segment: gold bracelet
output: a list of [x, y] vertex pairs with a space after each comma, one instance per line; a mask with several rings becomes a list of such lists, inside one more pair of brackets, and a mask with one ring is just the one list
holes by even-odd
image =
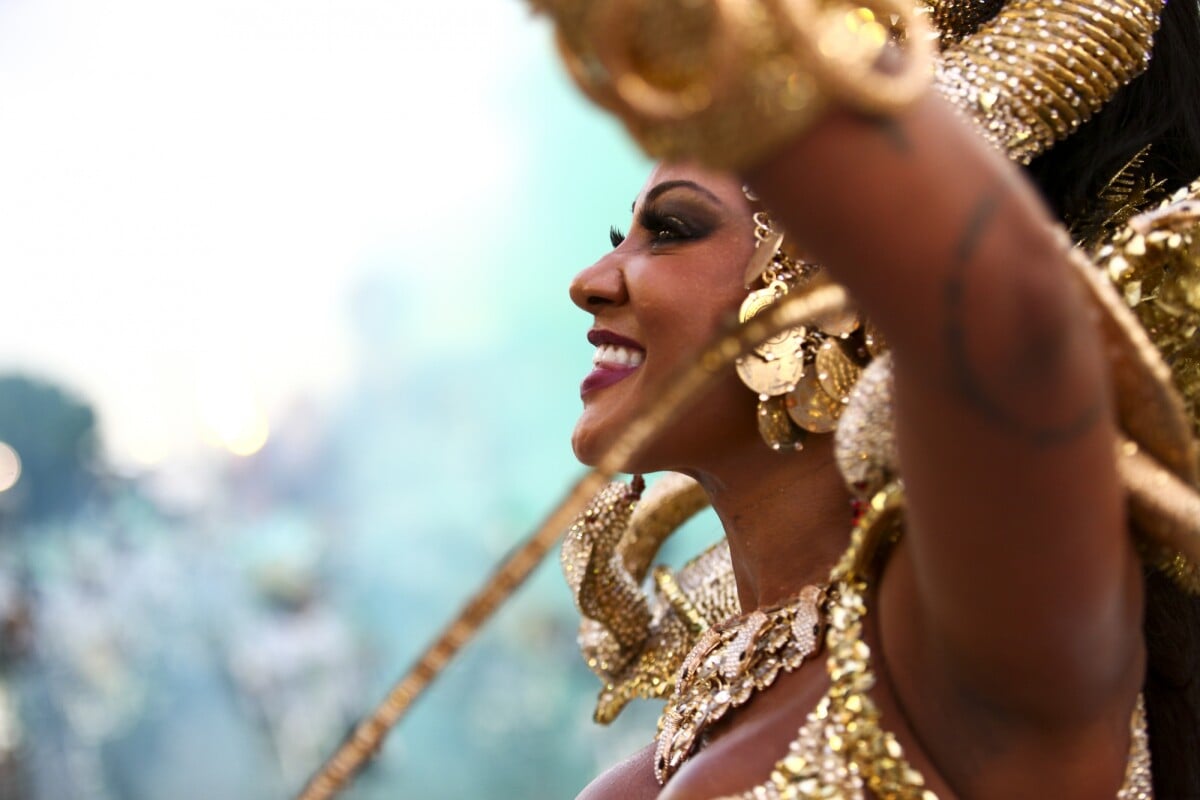
[[[812, 0], [533, 0], [535, 7], [555, 18], [558, 44], [569, 74], [591, 100], [616, 114], [648, 155], [663, 160], [694, 160], [715, 168], [745, 168], [808, 128], [832, 103], [872, 114], [891, 114], [910, 104], [931, 79], [932, 38], [913, 4], [902, 0], [855, 0], [851, 2]], [[885, 48], [903, 36], [904, 65], [898, 72], [884, 71], [879, 64]]]

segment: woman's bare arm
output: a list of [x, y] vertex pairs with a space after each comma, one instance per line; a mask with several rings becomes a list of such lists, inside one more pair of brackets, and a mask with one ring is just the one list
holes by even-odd
[[970, 696], [1021, 723], [1065, 730], [1090, 724], [1128, 707], [1142, 676], [1140, 572], [1126, 528], [1122, 496], [1113, 465], [1114, 430], [1104, 359], [1091, 317], [1067, 269], [1065, 246], [1035, 192], [1009, 163], [978, 140], [941, 101], [930, 96], [898, 119], [872, 120], [846, 114], [832, 114], [796, 144], [745, 176], [787, 229], [848, 288], [890, 341], [896, 363], [898, 430], [909, 508], [904, 563], [912, 576], [883, 601], [884, 643], [901, 695], [911, 671], [923, 687]]

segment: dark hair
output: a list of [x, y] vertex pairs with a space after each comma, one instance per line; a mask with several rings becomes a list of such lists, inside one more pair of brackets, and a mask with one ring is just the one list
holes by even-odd
[[[1054, 211], [1076, 231], [1094, 231], [1104, 220], [1094, 200], [1111, 178], [1147, 145], [1151, 145], [1144, 167], [1170, 191], [1200, 177], [1200, 4], [1195, 0], [1167, 0], [1150, 65], [1144, 74], [1124, 88], [1080, 131], [1031, 163], [1027, 170]], [[1200, 597], [1188, 595], [1157, 571], [1147, 570], [1144, 630], [1148, 662], [1144, 689], [1152, 754], [1155, 795], [1160, 798], [1200, 798]]]

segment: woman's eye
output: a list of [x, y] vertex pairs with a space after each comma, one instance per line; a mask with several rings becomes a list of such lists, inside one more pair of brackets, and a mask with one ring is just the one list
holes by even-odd
[[655, 240], [670, 240], [690, 237], [690, 232], [685, 224], [682, 223], [678, 218], [670, 217], [666, 217], [661, 220], [655, 230]]
[[696, 234], [691, 225], [681, 218], [673, 215], [660, 215], [648, 211], [640, 221], [642, 225], [651, 235], [652, 240], [656, 242], [663, 242], [695, 238]]
[[609, 237], [613, 248], [617, 247], [625, 240], [626, 236], [621, 230], [614, 226], [610, 226]]

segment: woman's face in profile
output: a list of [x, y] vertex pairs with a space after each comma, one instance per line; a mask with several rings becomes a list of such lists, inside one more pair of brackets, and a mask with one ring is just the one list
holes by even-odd
[[[614, 249], [575, 277], [570, 288], [572, 302], [594, 317], [587, 339], [596, 347], [592, 369], [580, 386], [584, 409], [572, 437], [575, 454], [585, 464], [594, 464], [634, 418], [645, 402], [659, 395], [666, 381], [735, 315], [747, 292], [742, 283], [744, 269], [754, 249], [753, 214], [738, 181], [690, 166], [660, 165], [653, 171], [634, 204], [633, 221], [623, 238], [614, 234]], [[731, 367], [726, 377], [679, 421], [660, 436], [636, 464], [626, 465], [627, 472], [702, 468], [703, 460], [728, 441], [746, 437], [757, 442], [754, 414], [756, 397], [738, 381]]]

